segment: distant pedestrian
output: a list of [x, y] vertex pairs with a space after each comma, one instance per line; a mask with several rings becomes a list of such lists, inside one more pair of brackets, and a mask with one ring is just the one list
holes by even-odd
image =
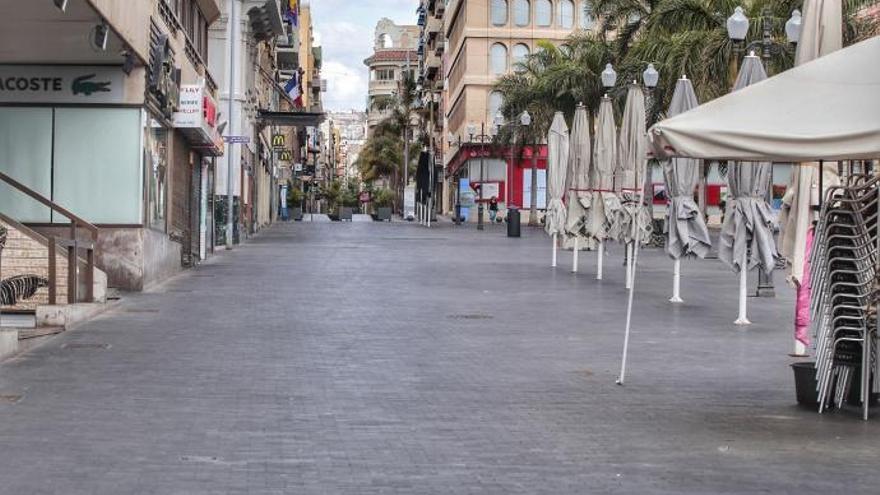
[[490, 200], [489, 205], [489, 209], [490, 221], [495, 224], [498, 211], [498, 202], [497, 197], [493, 196]]

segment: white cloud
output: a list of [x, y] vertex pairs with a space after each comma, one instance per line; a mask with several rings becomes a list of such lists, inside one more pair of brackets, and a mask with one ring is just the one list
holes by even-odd
[[359, 69], [355, 69], [335, 60], [328, 60], [323, 63], [322, 77], [328, 81], [328, 91], [323, 95], [325, 108], [333, 110], [346, 110], [350, 109], [363, 110], [366, 105], [366, 93], [368, 82], [365, 72]]

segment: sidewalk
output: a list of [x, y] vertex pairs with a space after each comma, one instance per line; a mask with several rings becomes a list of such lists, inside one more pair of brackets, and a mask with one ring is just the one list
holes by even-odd
[[819, 414], [795, 406], [789, 351], [794, 296], [777, 275], [778, 299], [750, 299], [752, 327], [735, 327], [737, 277], [716, 261], [683, 263], [682, 306], [670, 306], [671, 262], [658, 250], [641, 257], [627, 387], [614, 385], [619, 367], [625, 303], [621, 249], [613, 245], [606, 264], [606, 281], [594, 281], [595, 253], [583, 254], [580, 274], [569, 273], [570, 253], [562, 252], [557, 270], [549, 268], [550, 242], [540, 229], [523, 228], [523, 239], [505, 238], [503, 224], [483, 230], [443, 223], [431, 229], [408, 223], [288, 223], [267, 228], [259, 236], [149, 293], [130, 295], [111, 311], [0, 366], [0, 494], [211, 494], [606, 494], [877, 493], [880, 421], [862, 422], [854, 413]]

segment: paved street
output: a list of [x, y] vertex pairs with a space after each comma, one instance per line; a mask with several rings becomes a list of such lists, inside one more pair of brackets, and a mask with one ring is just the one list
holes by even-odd
[[569, 273], [570, 253], [562, 253], [558, 270], [549, 269], [549, 241], [540, 231], [525, 229], [523, 239], [508, 239], [496, 225], [483, 232], [445, 224], [430, 230], [412, 224], [346, 223], [278, 224], [231, 253], [223, 253], [154, 291], [126, 296], [115, 310], [0, 365], [0, 494], [241, 494], [649, 494], [830, 493], [877, 494], [880, 420], [861, 422], [855, 413], [816, 414], [796, 407], [788, 355], [793, 293], [783, 287], [777, 300], [751, 299], [751, 328], [735, 328], [737, 278], [716, 261], [684, 262], [683, 307], [670, 306], [671, 262], [658, 250], [642, 258], [627, 387], [616, 386], [626, 302], [620, 248], [613, 246], [602, 284], [594, 280], [595, 253], [583, 255], [580, 275]]

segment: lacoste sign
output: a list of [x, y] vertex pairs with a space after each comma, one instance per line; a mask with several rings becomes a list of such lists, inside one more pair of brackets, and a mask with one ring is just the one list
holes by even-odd
[[93, 104], [124, 103], [124, 75], [120, 66], [78, 66], [70, 65], [48, 66], [26, 65], [0, 65], [0, 103]]

